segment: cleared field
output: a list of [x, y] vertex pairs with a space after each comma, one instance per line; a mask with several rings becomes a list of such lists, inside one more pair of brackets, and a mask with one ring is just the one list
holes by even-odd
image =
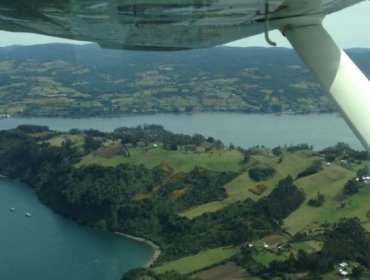
[[275, 260], [278, 261], [282, 261], [286, 259], [286, 256], [282, 255], [278, 255], [273, 252], [272, 252], [265, 250], [261, 250], [254, 254], [253, 255], [253, 259], [258, 262], [267, 267], [269, 264], [271, 262]]
[[97, 150], [95, 153], [96, 156], [108, 159], [112, 158], [116, 156], [120, 153], [121, 147], [120, 145], [114, 143], [110, 143], [112, 144], [105, 145]]
[[213, 202], [212, 202], [200, 205], [186, 210], [179, 214], [180, 216], [189, 218], [190, 219], [202, 215], [203, 213], [210, 212], [215, 212], [228, 205], [221, 201], [215, 201]]
[[293, 244], [293, 247], [295, 251], [296, 254], [300, 248], [301, 249], [308, 253], [312, 253], [321, 250], [323, 244], [321, 242], [315, 241], [305, 241], [303, 242], [297, 242]]
[[98, 164], [106, 166], [115, 166], [121, 163], [129, 163], [144, 164], [147, 168], [152, 168], [159, 165], [164, 162], [167, 162], [176, 171], [189, 172], [196, 166], [218, 171], [238, 171], [242, 167], [239, 163], [243, 157], [241, 153], [235, 150], [222, 150], [218, 152], [210, 153], [187, 153], [179, 151], [168, 151], [160, 147], [153, 148], [134, 148], [129, 150], [130, 157], [126, 157], [119, 155], [109, 158], [108, 159], [100, 156], [95, 152], [89, 154], [82, 159], [79, 165]]
[[[264, 164], [268, 164], [275, 168], [277, 172], [272, 178], [258, 182], [254, 181], [249, 177], [247, 172], [241, 175], [225, 186], [225, 188], [229, 197], [226, 200], [227, 203], [232, 203], [239, 200], [243, 200], [249, 198], [256, 200], [269, 194], [276, 183], [290, 174], [294, 179], [299, 172], [300, 172], [310, 165], [313, 160], [316, 159], [311, 153], [303, 152], [298, 152], [296, 153], [286, 153], [281, 163], [278, 163], [278, 159], [260, 155], [256, 156], [252, 156], [251, 163], [250, 165]], [[248, 190], [257, 184], [262, 184], [267, 186], [267, 190], [260, 195], [257, 195]]]
[[[316, 174], [300, 179], [296, 181], [297, 186], [303, 189], [306, 195], [306, 201], [295, 211], [291, 215], [285, 219], [284, 223], [288, 231], [292, 234], [294, 234], [300, 230], [306, 225], [315, 221], [319, 223], [330, 222], [338, 221], [341, 217], [348, 217], [357, 216], [361, 218], [365, 216], [367, 210], [369, 209], [368, 204], [368, 200], [370, 193], [370, 187], [361, 189], [359, 193], [347, 198], [348, 202], [344, 208], [339, 208], [340, 203], [336, 198], [336, 196], [346, 182], [355, 176], [355, 172], [333, 164]], [[320, 207], [311, 207], [306, 203], [308, 199], [315, 197], [318, 191], [325, 196], [325, 203]]]
[[[310, 151], [300, 151], [295, 153], [285, 153], [281, 163], [278, 162], [278, 158], [274, 158], [262, 155], [253, 155], [248, 166], [254, 166], [264, 164], [268, 164], [275, 168], [277, 172], [274, 177], [270, 178], [270, 179], [257, 182], [253, 180], [249, 177], [248, 172], [243, 173], [224, 186], [228, 196], [225, 200], [205, 204], [186, 210], [181, 215], [189, 218], [193, 218], [207, 212], [213, 212], [218, 210], [237, 201], [248, 199], [256, 200], [269, 194], [277, 182], [290, 174], [294, 179], [300, 171], [301, 172], [311, 164], [313, 160], [318, 159], [318, 157], [314, 157]], [[257, 195], [249, 190], [258, 184], [262, 184], [266, 186], [266, 190], [261, 195]]]
[[[322, 247], [322, 242], [318, 241], [308, 241], [292, 243], [287, 245], [288, 241], [286, 240], [279, 240], [282, 242], [266, 242], [269, 245], [269, 248], [264, 248], [265, 242], [259, 242], [254, 244], [254, 251], [252, 255], [254, 260], [258, 262], [267, 267], [272, 261], [283, 261], [288, 259], [292, 253], [296, 256], [300, 248], [306, 252], [310, 253], [319, 251]], [[277, 245], [282, 245], [283, 250], [278, 250]], [[263, 241], [264, 239], [260, 240]]]
[[64, 141], [70, 140], [74, 145], [79, 146], [83, 144], [83, 136], [77, 135], [73, 135], [65, 134], [63, 135], [59, 135], [52, 138], [46, 142], [53, 146], [61, 146]]
[[177, 260], [165, 263], [164, 264], [153, 269], [156, 273], [163, 273], [167, 271], [174, 270], [182, 274], [188, 274], [213, 265], [221, 262], [228, 259], [239, 252], [239, 249], [234, 247], [222, 247], [220, 248], [210, 249], [199, 253], [195, 255], [191, 256], [184, 257]]
[[202, 280], [227, 280], [242, 279], [247, 277], [248, 276], [247, 272], [243, 269], [239, 267], [233, 262], [228, 262], [228, 263], [208, 269], [201, 272], [195, 274], [196, 276]]

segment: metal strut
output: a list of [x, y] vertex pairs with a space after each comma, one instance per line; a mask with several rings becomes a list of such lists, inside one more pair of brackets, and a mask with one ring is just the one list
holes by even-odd
[[287, 38], [311, 71], [317, 78], [320, 83], [327, 92], [329, 96], [337, 105], [342, 115], [359, 139], [365, 148], [370, 152], [370, 83], [367, 78], [333, 40], [325, 30], [321, 24], [322, 19], [313, 17], [299, 17], [295, 19], [293, 18], [275, 23]]
[[264, 16], [265, 14], [264, 27], [264, 31], [265, 39], [268, 44], [272, 46], [276, 46], [277, 45], [276, 42], [272, 41], [269, 37], [269, 14], [270, 16], [269, 7], [269, 0], [265, 0], [265, 11]]

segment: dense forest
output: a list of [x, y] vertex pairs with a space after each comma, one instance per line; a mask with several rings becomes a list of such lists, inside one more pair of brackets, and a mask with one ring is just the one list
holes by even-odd
[[[278, 222], [302, 203], [303, 196], [290, 179], [283, 180], [277, 187], [277, 191], [272, 193], [259, 203], [248, 200], [227, 207], [217, 212], [204, 215], [191, 220], [179, 217], [176, 213], [182, 209], [223, 198], [226, 194], [223, 185], [232, 180], [237, 174], [232, 172], [217, 172], [197, 167], [187, 173], [174, 173], [169, 166], [163, 165], [150, 169], [142, 165], [130, 164], [120, 164], [115, 167], [106, 167], [98, 165], [90, 165], [77, 168], [74, 166], [82, 155], [90, 149], [78, 149], [67, 140], [59, 148], [41, 142], [39, 137], [31, 137], [24, 131], [48, 135], [48, 130], [41, 126], [38, 132], [34, 127], [22, 126], [17, 129], [0, 132], [0, 143], [6, 143], [6, 147], [1, 151], [0, 172], [8, 177], [20, 179], [34, 187], [41, 201], [59, 213], [81, 223], [104, 229], [123, 232], [148, 238], [160, 244], [163, 251], [162, 260], [191, 254], [207, 248], [237, 244], [269, 234], [279, 229]], [[192, 137], [169, 133], [159, 126], [147, 126], [134, 129], [121, 128], [103, 137], [118, 139], [124, 142], [128, 142], [128, 134], [132, 135], [130, 142], [135, 140], [135, 134], [142, 141], [149, 141], [154, 139], [173, 142], [177, 145], [196, 143], [201, 138], [207, 141], [204, 137], [197, 135]], [[186, 192], [173, 199], [174, 192], [185, 188]], [[141, 199], [139, 194], [148, 194], [150, 199]], [[220, 145], [219, 141], [212, 139], [213, 145]], [[85, 133], [97, 135], [93, 130]], [[293, 199], [297, 194], [301, 199]]]
[[[179, 171], [166, 162], [150, 168], [142, 164], [124, 162], [109, 166], [98, 164], [81, 164], [81, 160], [92, 154], [101, 153], [103, 148], [118, 146], [117, 153], [122, 159], [128, 159], [141, 149], [151, 149], [159, 144], [160, 150], [175, 153], [195, 155], [205, 153], [210, 157], [222, 158], [222, 153], [228, 150], [220, 140], [196, 134], [189, 136], [170, 132], [157, 125], [147, 125], [134, 128], [120, 128], [111, 133], [104, 133], [94, 130], [72, 130], [66, 135], [43, 126], [22, 125], [14, 129], [0, 131], [0, 174], [23, 181], [32, 186], [42, 202], [59, 213], [82, 224], [109, 231], [122, 232], [152, 240], [161, 247], [162, 253], [155, 265], [215, 248], [239, 248], [238, 252], [229, 260], [264, 280], [278, 274], [307, 272], [311, 275], [320, 275], [329, 271], [339, 262], [345, 260], [359, 263], [354, 273], [364, 274], [370, 266], [370, 240], [358, 219], [341, 219], [338, 223], [322, 225], [319, 237], [300, 232], [292, 236], [284, 227], [284, 220], [304, 204], [306, 197], [305, 191], [296, 185], [295, 176], [282, 176], [269, 192], [255, 199], [246, 198], [227, 204], [215, 211], [206, 211], [202, 214], [191, 218], [180, 215], [184, 210], [216, 201], [226, 201], [228, 197], [225, 186], [244, 174], [259, 186], [261, 179], [265, 183], [273, 179], [289, 153], [313, 154], [314, 160], [308, 159], [306, 167], [296, 172], [299, 178], [304, 178], [320, 172], [324, 169], [322, 161], [315, 159], [318, 155], [307, 145], [273, 148], [268, 156], [276, 161], [275, 168], [267, 165], [256, 166], [255, 157], [261, 157], [256, 147], [246, 151], [238, 147], [228, 152], [240, 154], [239, 168], [234, 171], [224, 171], [195, 166], [188, 171]], [[275, 260], [263, 267], [251, 256], [256, 253], [249, 243], [274, 235], [286, 236], [289, 244], [319, 238], [323, 244], [320, 250], [310, 253], [304, 250], [298, 251], [285, 260]], [[320, 151], [320, 157], [330, 159], [333, 164], [337, 160], [358, 164], [369, 159], [367, 153], [354, 151], [344, 144]], [[186, 276], [174, 271], [160, 273], [155, 270], [139, 269], [126, 274], [123, 279], [189, 279], [196, 276]], [[355, 180], [350, 180], [343, 187], [343, 196], [348, 197], [367, 187], [366, 182], [361, 182], [353, 187]], [[370, 173], [366, 167], [358, 170], [357, 175], [362, 178]], [[317, 192], [318, 203], [314, 202], [312, 206], [319, 207], [326, 203]], [[61, 137], [65, 140], [57, 144], [52, 141]], [[270, 153], [276, 153], [276, 160]], [[348, 191], [357, 188], [354, 193]], [[80, 142], [71, 141], [78, 138]]]

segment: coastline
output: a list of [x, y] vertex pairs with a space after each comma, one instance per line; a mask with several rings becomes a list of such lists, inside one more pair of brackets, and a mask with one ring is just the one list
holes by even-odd
[[[127, 117], [149, 116], [158, 115], [186, 115], [209, 114], [232, 114], [255, 115], [274, 115], [278, 116], [285, 115], [297, 115], [295, 116], [304, 115], [318, 115], [335, 114], [339, 117], [342, 118], [339, 112], [333, 111], [311, 111], [307, 112], [295, 111], [270, 112], [268, 111], [264, 112], [262, 111], [252, 112], [248, 112], [241, 110], [220, 111], [214, 110], [200, 110], [198, 111], [187, 112], [183, 111], [179, 112], [165, 111], [155, 112], [147, 111], [149, 112], [132, 113], [132, 112], [112, 114], [100, 115], [82, 115], [78, 116], [62, 115], [58, 116], [52, 115], [13, 115], [10, 117], [13, 119], [41, 119], [39, 118], [52, 119], [97, 119], [95, 118], [107, 119]], [[0, 118], [0, 120], [6, 120], [11, 119], [9, 118]]]
[[153, 255], [149, 261], [143, 266], [146, 268], [147, 268], [151, 267], [160, 255], [161, 254], [161, 250], [159, 246], [153, 242], [144, 238], [134, 236], [119, 232], [116, 232], [116, 234], [123, 236], [136, 241], [144, 243], [151, 247], [153, 250]]

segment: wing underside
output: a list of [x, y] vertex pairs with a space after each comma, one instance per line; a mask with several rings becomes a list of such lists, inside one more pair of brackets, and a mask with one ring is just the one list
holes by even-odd
[[18, 32], [29, 32], [49, 35], [59, 37], [97, 42], [104, 47], [136, 49], [175, 49], [204, 48], [222, 44], [235, 40], [258, 34], [264, 32], [264, 23], [266, 19], [284, 18], [316, 14], [328, 14], [360, 2], [360, 0], [198, 0], [182, 0], [178, 1], [162, 0], [19, 0], [5, 0], [0, 2], [0, 29]]
[[61, 37], [98, 42], [101, 46], [111, 48], [173, 50], [210, 47], [261, 33], [270, 29], [269, 22], [283, 32], [309, 68], [336, 104], [347, 122], [366, 148], [370, 151], [370, 94], [370, 82], [335, 43], [322, 27], [322, 19], [328, 14], [355, 4], [362, 0], [181, 0], [175, 1], [165, 0], [18, 0], [3, 0], [0, 4], [0, 30], [31, 32]]

